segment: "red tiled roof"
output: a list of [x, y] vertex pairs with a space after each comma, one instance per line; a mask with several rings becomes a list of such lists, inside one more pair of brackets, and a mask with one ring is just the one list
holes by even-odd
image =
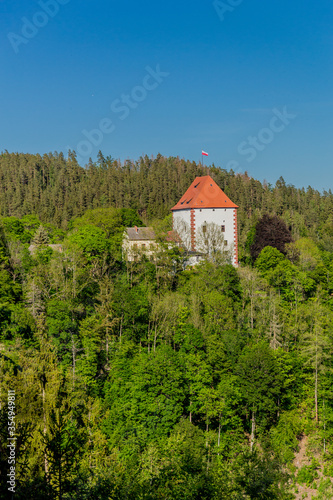
[[204, 176], [200, 177], [197, 177], [176, 205], [170, 210], [178, 210], [196, 208], [238, 208], [238, 206], [231, 201], [210, 176]]

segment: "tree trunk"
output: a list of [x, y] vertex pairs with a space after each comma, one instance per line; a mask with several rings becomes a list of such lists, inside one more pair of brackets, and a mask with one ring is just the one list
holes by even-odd
[[119, 340], [120, 344], [122, 341], [122, 334], [123, 318], [124, 314], [122, 313], [120, 324]]
[[157, 325], [155, 325], [155, 329], [154, 342], [153, 349], [155, 353], [156, 348], [157, 332]]
[[106, 327], [106, 363], [108, 369], [109, 366], [109, 342], [108, 331], [108, 327]]
[[251, 430], [250, 447], [252, 453], [254, 443], [255, 435], [255, 412], [253, 408], [252, 413], [251, 426]]
[[318, 333], [317, 328], [315, 328], [316, 336], [316, 346], [315, 365], [315, 419], [317, 425], [318, 423]]
[[[43, 382], [42, 387], [42, 392], [43, 412], [43, 432], [44, 438], [45, 438], [47, 431], [46, 419], [45, 402], [45, 385]], [[44, 467], [46, 478], [48, 477], [49, 468], [46, 451], [44, 451]]]
[[[318, 372], [317, 359], [316, 360], [315, 377], [315, 418], [317, 425], [318, 423]], [[317, 358], [317, 354], [316, 357]]]
[[324, 436], [323, 442], [324, 446], [324, 455], [326, 452], [326, 426], [325, 409], [325, 401], [323, 398], [323, 420]]
[[254, 327], [253, 314], [253, 298], [251, 295], [251, 329], [255, 328]]
[[62, 500], [62, 476], [61, 472], [62, 474], [61, 465], [61, 459], [60, 457], [59, 470], [58, 478], [59, 480], [59, 500]]
[[73, 389], [73, 393], [75, 390], [75, 376], [76, 358], [76, 352], [75, 343], [72, 334], [72, 371], [73, 381], [72, 385]]

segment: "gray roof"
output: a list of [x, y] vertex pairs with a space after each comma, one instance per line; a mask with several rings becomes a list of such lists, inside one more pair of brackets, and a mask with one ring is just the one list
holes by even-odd
[[128, 228], [126, 229], [129, 240], [133, 241], [148, 240], [155, 240], [156, 238], [155, 232], [154, 232], [153, 228], [149, 227], [131, 227], [133, 228]]
[[34, 254], [38, 248], [45, 248], [46, 246], [52, 248], [52, 250], [57, 251], [61, 253], [63, 252], [62, 244], [51, 244], [41, 245], [31, 244], [28, 248], [30, 254]]

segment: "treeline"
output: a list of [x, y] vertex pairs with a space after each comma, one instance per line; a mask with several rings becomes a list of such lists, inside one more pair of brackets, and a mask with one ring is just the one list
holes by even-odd
[[234, 202], [239, 205], [240, 244], [244, 244], [250, 227], [265, 213], [275, 214], [282, 217], [291, 229], [294, 237], [311, 236], [327, 251], [333, 251], [333, 197], [331, 191], [320, 193], [310, 187], [299, 189], [285, 183], [282, 177], [272, 186], [249, 177], [247, 174], [236, 174], [214, 166], [206, 167], [175, 157], [167, 158], [159, 155], [155, 158], [143, 157], [136, 161], [127, 160], [123, 163], [99, 153], [97, 163], [90, 161], [85, 169], [79, 166], [74, 152], [70, 152], [67, 159], [62, 153], [47, 154], [43, 155], [17, 154], [5, 152], [0, 155], [0, 215], [20, 217], [30, 214], [36, 214], [43, 223], [51, 223], [62, 229], [67, 229], [69, 221], [74, 217], [80, 216], [88, 209], [103, 207], [130, 208], [137, 210], [144, 223], [150, 223], [153, 219], [166, 217], [170, 212], [170, 208], [179, 200], [196, 176], [209, 174]]

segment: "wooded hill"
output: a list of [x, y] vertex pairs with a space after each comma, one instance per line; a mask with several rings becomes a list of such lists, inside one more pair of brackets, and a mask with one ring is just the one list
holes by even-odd
[[[333, 244], [332, 193], [288, 186], [281, 178], [274, 187], [216, 167], [205, 168], [178, 158], [145, 158], [123, 164], [99, 154], [98, 162], [81, 169], [72, 153], [67, 160], [60, 154], [42, 156], [2, 153], [0, 163], [0, 498], [12, 499], [7, 485], [9, 424], [8, 390], [15, 391], [16, 457], [16, 499], [28, 500], [183, 499], [203, 500], [278, 499], [289, 500], [313, 492], [313, 498], [331, 499], [333, 466]], [[239, 207], [241, 266], [234, 269], [221, 253], [191, 269], [184, 270], [184, 252], [165, 244], [164, 235], [170, 228], [170, 210], [197, 175], [209, 174]], [[121, 259], [121, 243], [124, 227], [153, 223], [161, 243], [152, 262], [142, 256], [132, 263]], [[61, 252], [48, 244], [61, 243]]]
[[60, 228], [67, 229], [69, 221], [74, 217], [80, 216], [88, 209], [103, 207], [134, 208], [146, 224], [156, 218], [162, 219], [170, 213], [170, 209], [180, 198], [196, 176], [210, 174], [226, 194], [240, 207], [238, 212], [241, 240], [243, 244], [245, 240], [245, 234], [264, 213], [275, 214], [282, 217], [290, 228], [294, 237], [311, 236], [329, 251], [333, 251], [333, 196], [331, 190], [321, 193], [311, 188], [299, 189], [285, 183], [281, 177], [274, 187], [251, 178], [244, 174], [236, 174], [214, 166], [209, 168], [178, 158], [168, 158], [158, 155], [154, 160], [146, 156], [136, 161], [128, 161], [122, 163], [109, 157], [105, 158], [100, 151], [97, 163], [90, 162], [85, 169], [79, 166], [74, 153], [70, 153], [68, 160], [61, 154], [36, 155], [4, 153], [0, 155], [0, 215], [20, 217], [30, 214], [36, 214], [43, 223], [51, 223]]

